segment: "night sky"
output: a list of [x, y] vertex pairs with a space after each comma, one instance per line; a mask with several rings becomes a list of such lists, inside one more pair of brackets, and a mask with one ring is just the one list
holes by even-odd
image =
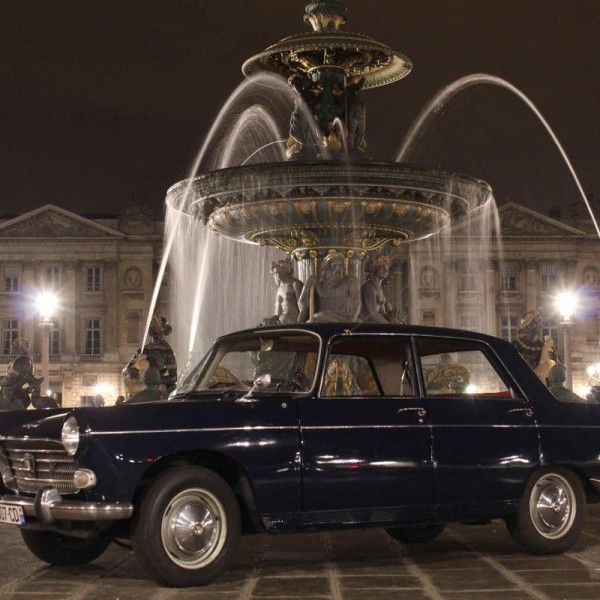
[[[221, 106], [240, 81], [242, 61], [285, 36], [307, 30], [303, 20], [304, 0], [0, 0], [0, 215], [16, 215], [49, 202], [84, 214], [119, 214], [130, 202], [146, 203], [162, 216], [167, 187], [186, 177], [203, 140]], [[593, 0], [348, 0], [349, 19], [345, 29], [371, 35], [413, 60], [413, 73], [398, 83], [362, 93], [367, 107], [367, 137], [372, 158], [392, 161], [409, 126], [433, 95], [456, 79], [477, 72], [502, 77], [528, 95], [548, 121], [568, 153], [587, 193], [600, 197], [600, 1]], [[413, 161], [483, 178], [492, 185], [499, 205], [510, 199], [545, 213], [552, 204], [567, 208], [579, 199], [577, 189], [545, 130], [522, 102], [503, 89], [489, 85], [470, 88], [447, 105], [425, 137]]]

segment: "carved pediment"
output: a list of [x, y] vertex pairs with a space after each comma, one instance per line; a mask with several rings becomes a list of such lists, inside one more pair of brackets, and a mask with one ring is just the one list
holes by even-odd
[[541, 237], [569, 237], [585, 235], [584, 232], [576, 228], [569, 226], [535, 211], [526, 208], [514, 203], [510, 203], [503, 206], [499, 209], [500, 224], [502, 237], [540, 236]]
[[70, 212], [51, 205], [50, 204], [0, 224], [0, 238], [108, 238], [123, 237], [119, 232], [110, 228]]

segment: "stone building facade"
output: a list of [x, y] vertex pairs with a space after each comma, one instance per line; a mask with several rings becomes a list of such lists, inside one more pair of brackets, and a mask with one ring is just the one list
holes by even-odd
[[[530, 311], [542, 310], [543, 334], [554, 338], [560, 357], [564, 361], [565, 326], [556, 302], [558, 295], [563, 292], [575, 293], [577, 304], [570, 329], [573, 390], [582, 395], [591, 382], [586, 368], [600, 362], [600, 241], [589, 215], [578, 209], [565, 219], [556, 208], [549, 210], [549, 217], [515, 203], [509, 203], [498, 208], [502, 242], [500, 248], [496, 245], [478, 245], [477, 240], [462, 238], [459, 230], [454, 233], [456, 251], [454, 255], [444, 256], [440, 264], [428, 264], [427, 259], [406, 261], [400, 258], [396, 261], [396, 272], [402, 275], [395, 283], [396, 297], [407, 312], [412, 323], [446, 326], [484, 331], [514, 341], [522, 318]], [[477, 254], [466, 269], [460, 258], [466, 254], [460, 244], [475, 246]], [[396, 290], [416, 288], [409, 302]], [[411, 272], [417, 263], [419, 272]]]
[[[29, 339], [39, 376], [41, 365], [40, 317], [35, 306], [35, 295], [44, 290], [56, 292], [61, 304], [54, 317], [50, 348], [50, 388], [65, 406], [86, 405], [99, 393], [109, 405], [124, 393], [122, 370], [141, 343], [162, 252], [163, 224], [140, 209], [130, 209], [117, 218], [89, 218], [48, 204], [18, 217], [0, 219], [0, 370], [11, 361], [11, 342], [16, 336]], [[420, 263], [418, 274], [400, 258], [395, 259], [395, 273], [386, 292], [399, 308], [405, 309], [411, 322], [481, 330], [483, 322], [490, 324], [486, 331], [513, 340], [522, 318], [529, 310], [543, 309], [544, 333], [553, 337], [562, 353], [564, 328], [554, 302], [558, 293], [566, 289], [577, 292], [579, 301], [571, 329], [573, 390], [581, 394], [590, 382], [586, 367], [600, 362], [600, 242], [586, 214], [564, 220], [555, 210], [549, 217], [512, 202], [499, 208], [503, 245], [503, 259], [493, 245], [487, 254], [480, 254], [466, 273], [460, 260], [446, 255], [441, 264]], [[166, 288], [161, 290], [158, 306], [160, 312], [169, 318]], [[413, 285], [412, 301], [401, 291]]]
[[0, 219], [0, 364], [8, 365], [11, 359], [11, 343], [17, 336], [29, 339], [31, 352], [39, 375], [41, 347], [40, 315], [36, 305], [36, 296], [43, 291], [57, 294], [59, 305], [52, 318], [49, 376], [50, 390], [65, 406], [88, 405], [94, 396], [101, 395], [107, 404], [112, 404], [120, 394], [124, 394], [121, 371], [141, 342], [162, 250], [162, 224], [139, 208], [132, 208], [117, 218], [87, 218], [49, 204], [14, 218]]

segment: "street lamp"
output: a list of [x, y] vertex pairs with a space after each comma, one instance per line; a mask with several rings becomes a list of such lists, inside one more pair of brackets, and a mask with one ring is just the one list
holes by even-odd
[[561, 320], [560, 324], [563, 328], [563, 348], [566, 372], [566, 377], [565, 384], [567, 388], [572, 389], [572, 357], [571, 344], [572, 328], [573, 324], [572, 317], [577, 307], [577, 298], [575, 294], [571, 292], [561, 292], [556, 299], [556, 306], [561, 316]]
[[58, 306], [58, 301], [56, 295], [48, 292], [39, 293], [36, 299], [36, 303], [38, 311], [41, 317], [41, 321], [39, 324], [41, 331], [41, 358], [43, 385], [44, 386], [43, 395], [50, 395], [50, 389], [49, 367], [50, 359], [50, 339], [53, 325], [52, 321], [52, 317]]

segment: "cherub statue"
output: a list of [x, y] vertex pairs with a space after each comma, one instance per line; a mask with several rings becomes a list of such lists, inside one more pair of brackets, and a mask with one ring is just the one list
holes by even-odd
[[400, 323], [402, 319], [401, 315], [393, 307], [386, 299], [383, 289], [383, 284], [388, 277], [391, 264], [389, 257], [381, 255], [371, 260], [366, 264], [367, 279], [361, 287], [361, 310], [359, 316], [359, 321], [364, 322], [389, 323]]
[[287, 259], [282, 259], [271, 264], [270, 270], [274, 277], [278, 285], [275, 299], [275, 315], [262, 320], [261, 325], [269, 325], [289, 323], [296, 323], [298, 320], [299, 312], [298, 301], [302, 291], [303, 283], [298, 279], [293, 276], [293, 268], [291, 260]]

